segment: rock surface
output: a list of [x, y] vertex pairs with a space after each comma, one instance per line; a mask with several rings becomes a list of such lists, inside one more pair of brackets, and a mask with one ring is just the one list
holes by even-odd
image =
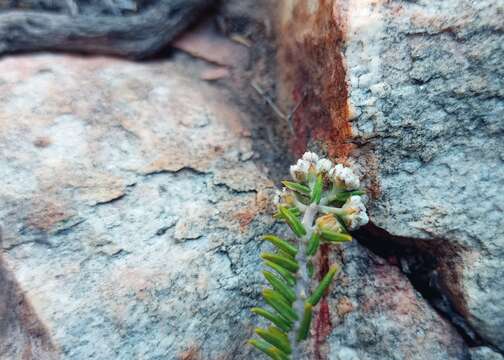
[[[503, 2], [489, 0], [479, 1], [454, 0], [438, 2], [428, 1], [394, 1], [390, 2], [313, 0], [309, 1], [284, 1], [282, 32], [283, 36], [279, 59], [283, 63], [285, 86], [281, 93], [293, 103], [298, 102], [299, 94], [308, 93], [296, 120], [297, 138], [328, 150], [332, 155], [357, 163], [368, 177], [368, 188], [374, 197], [370, 210], [371, 221], [392, 235], [410, 243], [418, 241], [428, 247], [429, 240], [442, 241], [446, 250], [442, 253], [433, 244], [430, 250], [444, 265], [439, 268], [441, 282], [459, 312], [484, 340], [504, 351], [504, 274], [501, 264], [504, 260], [504, 194], [501, 189], [504, 184], [504, 69], [500, 60], [504, 57], [502, 16], [504, 9]], [[334, 99], [349, 99], [346, 104]]]
[[[3, 185], [0, 189], [0, 216], [2, 229], [0, 286], [11, 290], [0, 293], [0, 316], [0, 359], [258, 359], [259, 355], [243, 344], [259, 320], [250, 316], [249, 308], [260, 303], [259, 250], [257, 235], [286, 229], [272, 222], [268, 201], [273, 185], [257, 163], [249, 159], [252, 146], [247, 117], [229, 102], [225, 94], [197, 80], [173, 62], [135, 64], [119, 60], [46, 55], [5, 58], [0, 63], [0, 143], [2, 154], [0, 169]], [[317, 316], [310, 358], [349, 359], [465, 359], [469, 354], [460, 336], [417, 294], [403, 274], [357, 244], [352, 244], [331, 258], [344, 266], [338, 284]]]
[[[240, 154], [251, 152], [251, 140], [242, 114], [208, 86], [180, 74], [181, 70], [169, 63], [143, 65], [101, 58], [81, 59], [73, 57], [43, 55], [5, 59], [0, 62], [1, 83], [0, 142], [2, 149], [0, 168], [3, 184], [0, 191], [4, 272], [14, 279], [50, 339], [55, 357], [67, 359], [196, 359], [243, 358], [250, 350], [242, 344], [251, 332], [248, 309], [257, 302], [258, 236], [271, 225], [267, 197], [272, 185], [252, 161], [240, 161]], [[1, 334], [0, 359], [39, 359], [25, 344], [5, 329]], [[22, 316], [1, 327], [28, 326]]]
[[471, 360], [500, 360], [504, 359], [504, 357], [498, 353], [487, 347], [477, 347], [470, 350], [471, 356]]
[[333, 261], [344, 264], [342, 271], [328, 301], [328, 307], [332, 329], [324, 327], [320, 314], [317, 319], [317, 327], [322, 335], [326, 330], [328, 335], [327, 347], [322, 346], [321, 354], [327, 351], [327, 359], [341, 360], [410, 359], [425, 360], [468, 359], [468, 352], [463, 340], [455, 330], [430, 307], [396, 266], [391, 266], [383, 259], [374, 255], [356, 242], [345, 247]]

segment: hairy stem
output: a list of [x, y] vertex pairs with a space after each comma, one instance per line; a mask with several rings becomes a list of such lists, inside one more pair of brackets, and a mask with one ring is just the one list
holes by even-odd
[[302, 238], [298, 239], [298, 252], [296, 256], [296, 259], [299, 265], [299, 269], [296, 275], [297, 277], [296, 290], [296, 300], [294, 303], [293, 307], [300, 319], [295, 323], [294, 330], [290, 335], [290, 340], [292, 347], [292, 360], [296, 360], [300, 359], [301, 349], [296, 339], [304, 312], [304, 304], [308, 295], [309, 287], [309, 278], [307, 268], [308, 258], [306, 254], [306, 250], [307, 244], [311, 236], [313, 229], [313, 223], [319, 210], [319, 206], [313, 202], [306, 209], [302, 221], [303, 225], [306, 230], [306, 234]]

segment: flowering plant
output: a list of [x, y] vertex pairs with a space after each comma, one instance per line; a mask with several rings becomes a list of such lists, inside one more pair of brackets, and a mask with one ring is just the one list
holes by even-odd
[[292, 181], [283, 181], [284, 189], [275, 196], [278, 212], [273, 216], [287, 223], [296, 236], [296, 240], [291, 242], [274, 235], [267, 235], [262, 238], [275, 246], [275, 252], [262, 253], [261, 256], [269, 270], [263, 271], [263, 275], [272, 288], [263, 289], [262, 296], [271, 309], [252, 307], [252, 312], [270, 321], [272, 325], [267, 328], [256, 328], [256, 334], [260, 337], [249, 340], [249, 343], [275, 360], [299, 359], [302, 353], [301, 344], [309, 335], [313, 309], [321, 299], [339, 270], [338, 265], [332, 265], [317, 286], [312, 289], [313, 265], [312, 259], [316, 256], [321, 243], [338, 244], [353, 240], [348, 231], [354, 230], [367, 223], [368, 219], [358, 176], [349, 168], [340, 164], [334, 165], [329, 159], [321, 158], [315, 153], [307, 152], [290, 169]]

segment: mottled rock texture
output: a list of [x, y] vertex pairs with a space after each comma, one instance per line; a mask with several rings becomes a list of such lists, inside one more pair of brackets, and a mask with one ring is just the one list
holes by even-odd
[[471, 360], [500, 360], [504, 359], [504, 357], [500, 354], [487, 347], [476, 347], [470, 350], [471, 357]]
[[[40, 338], [49, 338], [56, 357], [64, 359], [227, 359], [244, 358], [250, 349], [242, 345], [252, 330], [248, 309], [258, 302], [258, 244], [256, 236], [265, 232], [271, 224], [267, 198], [271, 185], [252, 161], [240, 161], [240, 155], [252, 151], [245, 118], [221, 96], [204, 84], [181, 75], [181, 70], [169, 63], [136, 64], [103, 58], [81, 59], [70, 56], [44, 56], [3, 59], [0, 63], [1, 82], [0, 141], [3, 156], [0, 165], [2, 181], [0, 215], [3, 233], [2, 250], [5, 274], [17, 285], [44, 330]], [[1, 308], [1, 314], [11, 314], [0, 325], [0, 359], [19, 359], [28, 346], [23, 336], [8, 329], [30, 327], [30, 318], [16, 315], [16, 301], [11, 295], [9, 309]]]
[[[0, 359], [246, 359], [259, 359], [260, 355], [243, 344], [260, 321], [250, 315], [249, 308], [260, 304], [259, 250], [258, 235], [286, 228], [272, 222], [269, 200], [273, 184], [249, 155], [252, 148], [248, 118], [229, 102], [226, 94], [192, 77], [176, 63], [163, 61], [138, 64], [113, 59], [47, 55], [5, 58], [0, 63], [0, 140], [2, 155], [0, 162], [0, 216], [2, 229], [0, 286], [10, 290], [0, 293], [0, 314], [10, 314], [0, 320]], [[468, 351], [459, 335], [424, 300], [398, 270], [355, 243], [318, 260], [322, 268], [335, 261], [344, 268], [332, 292], [316, 315], [308, 359], [467, 359]]]
[[504, 196], [504, 71], [503, 24], [504, 3], [495, 0], [472, 1], [461, 0], [439, 1], [299, 0], [284, 2], [279, 55], [284, 86], [280, 95], [292, 104], [298, 103], [301, 94], [307, 94], [294, 122], [297, 139], [328, 151], [332, 155], [357, 164], [368, 174], [368, 188], [374, 198], [370, 206], [370, 221], [392, 235], [414, 244], [416, 239], [442, 241], [445, 249], [442, 253], [432, 246], [430, 250], [443, 265], [439, 268], [441, 284], [459, 312], [485, 341], [504, 351], [504, 216], [503, 210]]

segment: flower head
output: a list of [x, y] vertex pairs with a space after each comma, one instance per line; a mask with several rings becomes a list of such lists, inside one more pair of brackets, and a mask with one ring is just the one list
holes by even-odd
[[329, 172], [333, 166], [333, 163], [328, 159], [324, 158], [317, 160], [316, 167], [317, 173], [329, 173]]
[[283, 205], [289, 207], [293, 206], [295, 203], [295, 198], [292, 192], [285, 188], [285, 187], [280, 191], [281, 190], [276, 190], [273, 199], [273, 203], [276, 205]]
[[309, 173], [315, 175], [317, 171], [317, 162], [320, 160], [317, 154], [309, 152], [306, 152], [301, 159], [298, 160], [296, 164], [290, 167], [290, 173], [293, 180], [302, 183], [307, 182]]
[[337, 187], [342, 189], [349, 190], [354, 190], [360, 187], [360, 181], [357, 175], [353, 171], [353, 170], [340, 164], [336, 164], [329, 172], [329, 176], [334, 182]]
[[302, 157], [302, 160], [304, 160], [311, 163], [316, 164], [319, 159], [319, 157], [316, 153], [310, 152], [305, 152]]
[[291, 165], [290, 168], [290, 172], [292, 179], [296, 181], [301, 183], [306, 181], [308, 172], [309, 172], [312, 165], [311, 163], [302, 159], [299, 159], [295, 165]]
[[354, 195], [347, 199], [347, 200], [343, 206], [342, 209], [346, 211], [347, 214], [343, 218], [347, 226], [350, 230], [354, 230], [368, 223], [369, 219], [366, 213], [366, 208], [362, 200], [362, 196], [356, 196]]
[[316, 224], [319, 229], [324, 230], [330, 231], [338, 233], [342, 231], [343, 229], [341, 225], [335, 216], [331, 214], [327, 214], [322, 216], [321, 216], [316, 220]]

